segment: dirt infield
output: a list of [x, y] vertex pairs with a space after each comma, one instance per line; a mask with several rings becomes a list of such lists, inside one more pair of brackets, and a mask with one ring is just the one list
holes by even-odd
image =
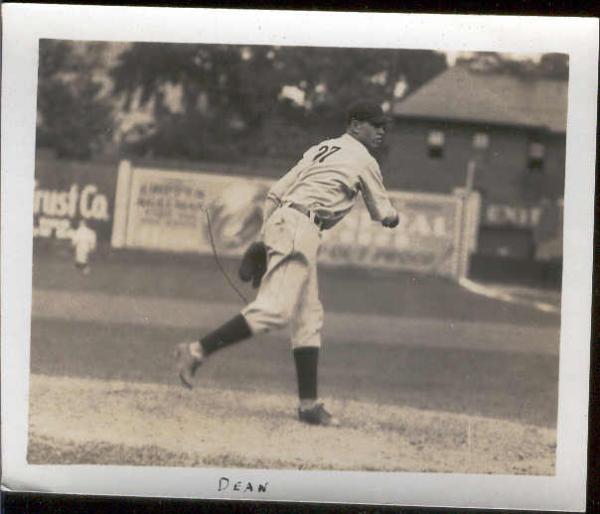
[[339, 416], [343, 426], [336, 428], [311, 427], [300, 424], [295, 418], [295, 398], [290, 395], [261, 394], [203, 388], [189, 392], [176, 386], [31, 375], [30, 429], [28, 459], [29, 463], [236, 467], [282, 469], [318, 469], [549, 475], [554, 473], [555, 430], [495, 419], [354, 401], [329, 400], [328, 404]]

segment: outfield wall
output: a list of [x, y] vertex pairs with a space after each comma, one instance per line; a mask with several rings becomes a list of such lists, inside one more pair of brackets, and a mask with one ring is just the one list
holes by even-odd
[[[541, 274], [546, 275], [546, 263], [557, 267], [557, 277], [560, 284], [560, 259], [562, 255], [562, 203], [543, 200], [536, 204], [527, 206], [496, 204], [481, 200], [479, 195], [470, 194], [467, 207], [461, 216], [463, 234], [459, 238], [448, 211], [442, 214], [445, 221], [439, 222], [439, 210], [449, 209], [465, 195], [464, 190], [456, 189], [452, 194], [392, 193], [393, 200], [404, 215], [402, 222], [407, 224], [385, 234], [374, 224], [373, 229], [364, 209], [353, 211], [345, 223], [326, 233], [321, 259], [324, 263], [408, 269], [454, 276], [467, 274], [470, 265], [477, 277], [498, 281], [510, 279], [522, 280]], [[155, 248], [166, 251], [212, 251], [205, 243], [202, 249], [194, 238], [181, 233], [183, 219], [170, 225], [168, 230], [150, 242], [152, 230], [145, 235], [137, 228], [128, 231], [122, 224], [113, 232], [113, 216], [115, 212], [128, 212], [128, 204], [116, 208], [116, 190], [128, 191], [131, 185], [122, 181], [118, 187], [118, 163], [114, 161], [88, 162], [59, 159], [40, 151], [36, 158], [33, 223], [33, 234], [36, 239], [69, 240], [79, 218], [86, 218], [100, 241], [109, 241], [115, 236], [114, 246], [131, 246]], [[203, 197], [210, 192], [219, 195], [219, 183], [236, 179], [234, 191], [228, 193], [215, 213], [219, 224], [214, 237], [219, 239], [220, 254], [237, 255], [247, 238], [255, 235], [257, 219], [262, 209], [262, 189], [272, 184], [274, 162], [237, 165], [222, 163], [195, 163], [193, 169], [205, 169], [216, 180], [208, 187], [208, 178], [197, 193]], [[135, 168], [156, 170], [158, 178], [168, 173], [171, 180], [181, 173], [176, 170], [187, 167], [184, 162], [143, 163]], [[443, 237], [441, 226], [457, 235], [459, 245], [466, 244], [458, 265], [455, 253], [452, 259], [443, 258], [442, 248], [452, 255], [453, 245], [449, 236]], [[235, 190], [242, 196], [257, 194], [250, 206], [236, 199]], [[390, 240], [386, 243], [368, 244], [369, 238], [381, 239], [388, 235]], [[197, 222], [197, 231], [206, 231], [206, 220]], [[251, 175], [261, 168], [268, 177], [257, 178]], [[158, 218], [154, 223], [162, 224], [160, 214], [154, 207]], [[431, 200], [427, 207], [422, 203], [427, 197]], [[235, 228], [236, 224], [244, 223], [244, 229]], [[142, 202], [151, 200], [146, 192]], [[128, 234], [128, 242], [118, 240]], [[220, 216], [224, 210], [228, 213], [224, 218]], [[436, 231], [426, 229], [435, 225]], [[239, 213], [234, 209], [239, 204]]]
[[[212, 254], [211, 236], [218, 254], [224, 256], [241, 256], [246, 247], [257, 237], [262, 223], [262, 205], [273, 180], [210, 173], [182, 172], [150, 168], [132, 167], [128, 161], [122, 161], [118, 174], [112, 237], [112, 247]], [[462, 193], [447, 195], [390, 191], [390, 199], [400, 214], [400, 225], [394, 230], [386, 230], [379, 223], [373, 222], [361, 200], [346, 218], [332, 229], [323, 233], [323, 241], [319, 258], [323, 264], [334, 266], [355, 266], [379, 269], [406, 270], [455, 277], [465, 274], [468, 255], [473, 248], [478, 228], [478, 201], [467, 200]]]

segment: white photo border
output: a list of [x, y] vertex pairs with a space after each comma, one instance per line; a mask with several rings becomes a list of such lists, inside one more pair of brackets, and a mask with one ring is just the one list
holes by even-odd
[[[589, 358], [591, 317], [598, 42], [598, 19], [584, 18], [321, 12], [263, 11], [210, 9], [3, 4], [2, 85], [2, 257], [2, 445], [3, 487], [10, 490], [80, 494], [334, 503], [584, 511], [586, 490]], [[521, 53], [569, 53], [569, 78], [564, 225], [564, 246], [556, 468], [555, 477], [442, 474], [209, 469], [113, 466], [47, 466], [26, 464], [32, 281], [32, 236], [38, 45], [43, 38], [97, 41], [165, 42], [429, 49], [448, 51], [491, 51]], [[267, 493], [235, 496], [217, 491], [218, 478], [225, 474], [243, 481], [270, 482]]]

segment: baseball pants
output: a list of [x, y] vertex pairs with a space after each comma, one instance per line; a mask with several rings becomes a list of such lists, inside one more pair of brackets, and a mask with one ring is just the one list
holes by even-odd
[[321, 233], [317, 226], [305, 215], [286, 206], [276, 209], [267, 221], [264, 228], [264, 241], [267, 248], [268, 261], [267, 270], [262, 279], [256, 299], [241, 311], [253, 334], [258, 334], [290, 325], [291, 332], [291, 343], [293, 349], [305, 347], [321, 347], [321, 330], [323, 322], [323, 309], [318, 295], [317, 258], [321, 240]]

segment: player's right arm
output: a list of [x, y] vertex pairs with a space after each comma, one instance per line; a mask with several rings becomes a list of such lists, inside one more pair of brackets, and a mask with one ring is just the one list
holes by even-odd
[[384, 227], [393, 228], [397, 226], [399, 222], [399, 214], [391, 203], [384, 185], [380, 169], [375, 161], [365, 167], [364, 171], [359, 177], [361, 191], [368, 211], [371, 217], [375, 221], [379, 221]]

